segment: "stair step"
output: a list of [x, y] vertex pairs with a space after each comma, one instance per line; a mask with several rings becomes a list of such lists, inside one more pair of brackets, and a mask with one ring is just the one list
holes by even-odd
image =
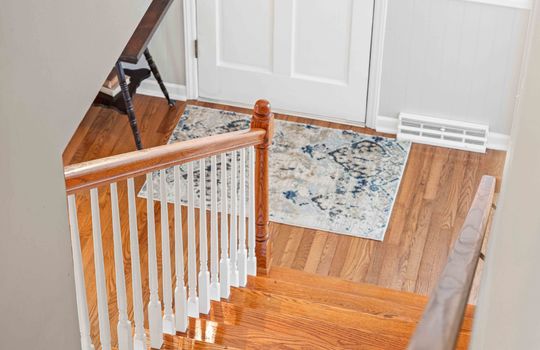
[[317, 288], [289, 282], [267, 278], [255, 277], [250, 277], [247, 286], [250, 290], [256, 291], [276, 296], [286, 297], [303, 300], [314, 304], [318, 304], [336, 307], [357, 312], [365, 313], [383, 318], [392, 318], [399, 317], [406, 320], [413, 321], [417, 321], [420, 317], [423, 311], [423, 306], [417, 306], [403, 305], [399, 303], [377, 298], [369, 297], [330, 290], [322, 288]]
[[[420, 302], [415, 305], [409, 305], [395, 301], [389, 301], [382, 298], [339, 292], [330, 289], [314, 287], [258, 276], [249, 278], [247, 287], [251, 290], [282, 297], [304, 300], [311, 303], [336, 307], [374, 316], [384, 319], [395, 319], [414, 322], [416, 324], [421, 317], [424, 310], [427, 299], [422, 297]], [[465, 316], [462, 326], [462, 330], [466, 332], [470, 332], [472, 328], [472, 317]]]
[[232, 346], [218, 344], [211, 342], [198, 340], [177, 335], [164, 334], [164, 342], [161, 349], [180, 350], [222, 350], [226, 349], [231, 350], [238, 350], [238, 348], [230, 347]]
[[[369, 284], [353, 282], [345, 280], [335, 277], [318, 275], [298, 270], [276, 266], [273, 266], [268, 276], [258, 276], [256, 277], [294, 283], [296, 285], [321, 289], [328, 293], [337, 292], [378, 299], [404, 306], [407, 306], [419, 309], [423, 311], [428, 301], [428, 297], [422, 295], [385, 288]], [[475, 305], [468, 305], [465, 314], [465, 318], [472, 318], [474, 315]]]
[[212, 308], [210, 314], [200, 319], [190, 319], [190, 326], [187, 337], [199, 340], [208, 340], [220, 344], [227, 344], [234, 347], [256, 349], [286, 348], [297, 349], [402, 349], [407, 345], [408, 337], [399, 337], [387, 335], [383, 332], [374, 332], [354, 329], [330, 322], [305, 318], [291, 315], [284, 312], [277, 312], [266, 310], [252, 309], [222, 301], [220, 302], [212, 302]]
[[303, 299], [293, 298], [289, 296], [269, 293], [247, 288], [234, 288], [228, 301], [230, 303], [247, 308], [270, 311], [277, 313], [283, 313], [292, 316], [305, 318], [314, 321], [323, 321], [340, 325], [340, 326], [364, 331], [372, 333], [376, 333], [399, 337], [409, 337], [415, 329], [418, 318], [413, 319], [409, 318], [403, 318], [398, 314], [388, 312], [380, 313], [374, 313], [369, 310], [360, 310], [360, 311], [319, 303], [311, 302]]

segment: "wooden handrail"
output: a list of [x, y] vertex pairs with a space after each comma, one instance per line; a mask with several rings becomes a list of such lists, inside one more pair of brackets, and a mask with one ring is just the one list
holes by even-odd
[[267, 134], [266, 130], [259, 128], [250, 129], [232, 132], [170, 144], [150, 148], [66, 166], [64, 170], [67, 194], [72, 194], [76, 192], [104, 185], [124, 179], [146, 174], [150, 172], [201, 159], [218, 154], [264, 143]]
[[455, 244], [438, 284], [430, 297], [424, 313], [408, 346], [408, 350], [450, 350], [455, 348], [479, 258], [492, 206], [496, 180], [491, 176], [483, 176], [470, 209], [467, 216], [459, 237]]
[[257, 270], [263, 274], [270, 270], [270, 257], [271, 243], [269, 233], [269, 180], [268, 176], [269, 158], [269, 151], [272, 141], [274, 126], [274, 118], [268, 100], [258, 100], [255, 105], [251, 121], [250, 129], [232, 132], [174, 143], [85, 162], [66, 166], [64, 172], [67, 194], [70, 195], [83, 190], [87, 190], [151, 172], [202, 159], [215, 155], [233, 151], [255, 145], [255, 206]]

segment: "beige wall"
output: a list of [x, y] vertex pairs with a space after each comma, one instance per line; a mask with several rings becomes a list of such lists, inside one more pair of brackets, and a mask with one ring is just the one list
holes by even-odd
[[4, 0], [0, 10], [0, 251], [0, 349], [80, 349], [74, 289], [73, 273], [61, 155], [65, 146], [141, 17], [141, 10], [131, 7], [131, 0], [58, 0], [54, 1], [28, 0]]
[[540, 9], [536, 8], [531, 50], [526, 68], [523, 92], [512, 134], [512, 144], [503, 183], [502, 192], [495, 218], [493, 231], [490, 238], [473, 335], [471, 349], [494, 350], [518, 350], [540, 349], [540, 236], [540, 155], [540, 34]]

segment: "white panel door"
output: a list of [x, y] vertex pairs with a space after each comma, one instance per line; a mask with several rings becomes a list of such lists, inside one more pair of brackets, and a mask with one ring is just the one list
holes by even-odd
[[373, 10], [373, 0], [197, 0], [199, 66], [199, 95], [204, 98], [248, 104], [253, 104], [259, 97], [270, 100], [274, 108], [304, 114], [309, 114], [362, 124], [365, 120]]

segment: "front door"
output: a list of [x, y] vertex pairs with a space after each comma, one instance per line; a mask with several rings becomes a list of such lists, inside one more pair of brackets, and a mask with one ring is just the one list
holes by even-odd
[[252, 105], [259, 97], [270, 100], [274, 108], [295, 113], [313, 115], [356, 124], [365, 123], [368, 78], [373, 14], [373, 0], [197, 0], [198, 33], [199, 96], [215, 100]]

